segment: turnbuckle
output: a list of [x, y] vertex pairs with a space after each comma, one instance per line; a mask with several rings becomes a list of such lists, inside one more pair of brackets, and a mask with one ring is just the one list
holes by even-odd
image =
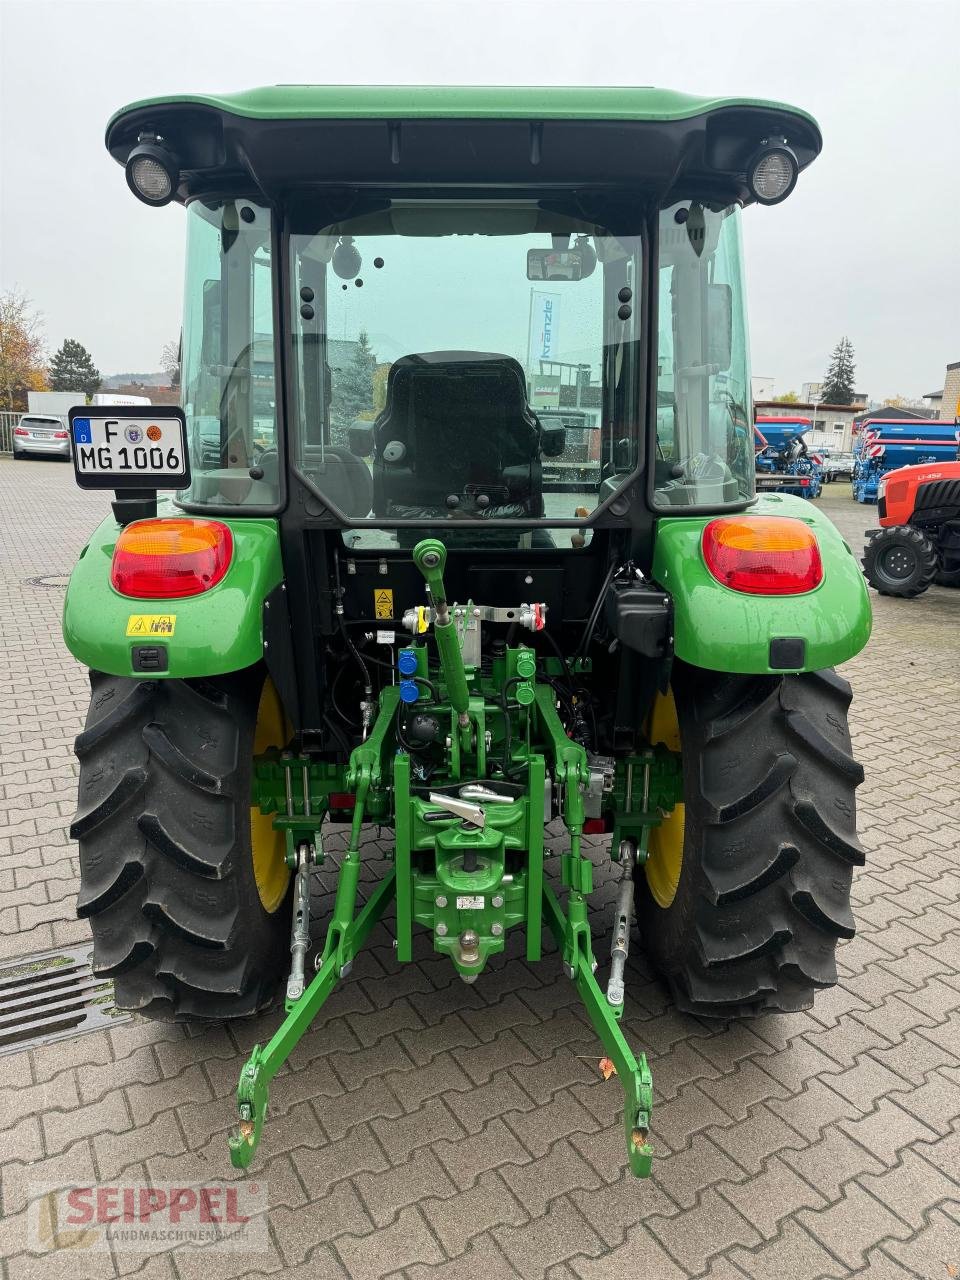
[[611, 950], [611, 969], [606, 992], [607, 1003], [619, 1013], [623, 1010], [625, 994], [624, 973], [629, 952], [630, 932], [633, 904], [633, 874], [637, 861], [637, 845], [634, 839], [624, 839], [620, 844], [621, 876]]
[[303, 840], [297, 847], [297, 867], [294, 894], [294, 908], [291, 929], [291, 967], [286, 990], [286, 1000], [288, 1005], [300, 999], [305, 989], [305, 958], [310, 946], [310, 874], [316, 862], [316, 854], [313, 844]]

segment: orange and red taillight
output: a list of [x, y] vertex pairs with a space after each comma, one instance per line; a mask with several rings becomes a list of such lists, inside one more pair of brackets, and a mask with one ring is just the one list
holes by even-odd
[[121, 531], [114, 549], [110, 582], [118, 592], [129, 597], [149, 599], [180, 598], [200, 594], [217, 585], [225, 576], [232, 557], [233, 541], [229, 527], [217, 521], [187, 518], [137, 520]]
[[701, 545], [704, 560], [713, 578], [733, 590], [754, 595], [781, 595], [805, 593], [819, 586], [823, 578], [823, 568], [818, 543], [812, 530], [802, 521], [787, 517], [731, 517], [713, 519], [703, 529]]

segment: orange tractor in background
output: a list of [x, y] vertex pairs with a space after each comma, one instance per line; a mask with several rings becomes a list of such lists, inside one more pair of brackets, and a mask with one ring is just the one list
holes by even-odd
[[868, 532], [862, 568], [868, 583], [881, 594], [909, 598], [920, 595], [933, 583], [960, 588], [960, 461], [906, 466], [883, 476], [879, 481], [878, 508], [880, 528]]

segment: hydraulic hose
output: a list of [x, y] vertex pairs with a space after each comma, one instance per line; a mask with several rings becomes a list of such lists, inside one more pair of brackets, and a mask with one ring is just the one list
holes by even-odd
[[348, 650], [359, 667], [362, 674], [364, 689], [364, 698], [361, 704], [362, 738], [366, 739], [374, 714], [373, 688], [369, 670], [359, 650], [350, 637], [344, 619], [344, 611], [342, 599], [342, 590], [339, 567], [339, 558], [334, 555], [334, 566], [336, 589], [336, 600], [335, 611], [340, 631]]

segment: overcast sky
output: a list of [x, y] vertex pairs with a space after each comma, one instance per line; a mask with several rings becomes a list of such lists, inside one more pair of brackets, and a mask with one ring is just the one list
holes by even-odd
[[561, 0], [257, 0], [0, 0], [0, 287], [21, 287], [44, 316], [51, 351], [68, 335], [85, 343], [103, 373], [156, 369], [163, 344], [180, 329], [183, 212], [177, 205], [154, 211], [136, 201], [102, 145], [105, 121], [116, 108], [135, 99], [163, 94], [236, 90], [271, 83], [470, 83], [619, 85], [652, 84], [696, 93], [769, 97], [802, 106], [819, 118], [825, 150], [782, 207], [749, 209], [745, 219], [754, 373], [773, 376], [778, 393], [820, 378], [837, 338], [847, 333], [857, 349], [857, 387], [878, 400], [897, 393], [915, 397], [943, 385], [945, 364], [960, 359], [960, 8], [959, 0], [760, 0], [565, 3]]

